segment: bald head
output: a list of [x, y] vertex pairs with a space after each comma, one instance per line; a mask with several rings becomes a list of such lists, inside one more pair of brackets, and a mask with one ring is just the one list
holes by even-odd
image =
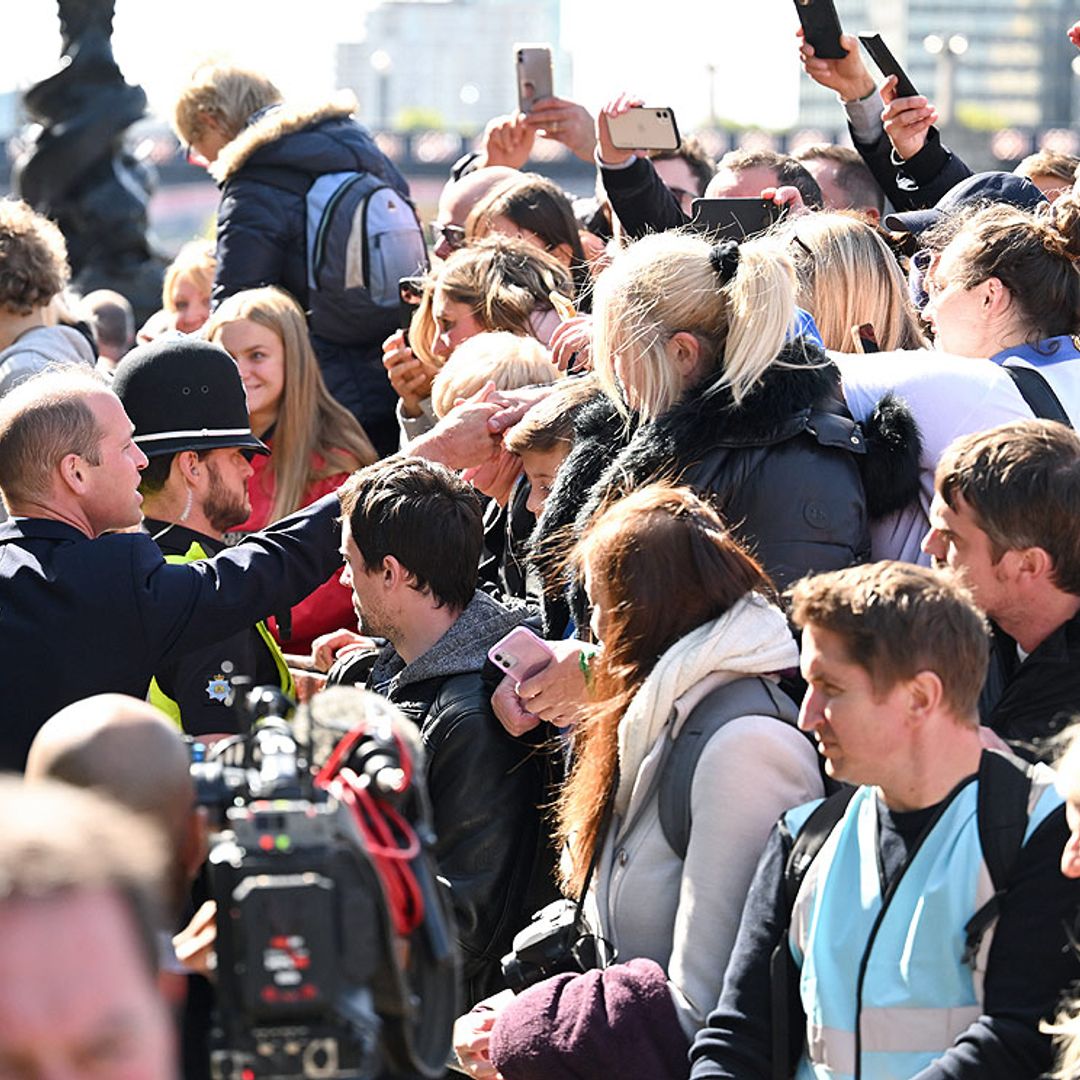
[[472, 209], [493, 190], [504, 183], [523, 175], [517, 170], [502, 166], [493, 166], [475, 170], [456, 181], [447, 182], [440, 196], [435, 225], [437, 242], [433, 253], [443, 260], [449, 256], [456, 245], [451, 244], [442, 231], [447, 225], [462, 230]]
[[52, 778], [80, 787], [98, 789], [135, 812], [155, 818], [170, 837], [179, 839], [185, 829], [194, 799], [189, 770], [189, 753], [178, 728], [162, 713], [148, 702], [118, 694], [103, 694], [84, 699], [59, 711], [41, 727], [30, 749], [25, 773], [28, 780]]

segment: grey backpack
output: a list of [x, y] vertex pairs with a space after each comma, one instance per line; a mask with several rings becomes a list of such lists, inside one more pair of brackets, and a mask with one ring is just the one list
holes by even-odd
[[681, 859], [685, 859], [691, 828], [691, 789], [698, 761], [709, 739], [729, 721], [743, 716], [756, 715], [773, 717], [782, 722], [795, 725], [800, 710], [793, 700], [771, 680], [761, 677], [745, 677], [720, 686], [705, 697], [687, 719], [675, 740], [662, 767], [658, 793], [658, 812], [661, 826], [666, 842]]
[[238, 174], [305, 197], [305, 250], [307, 274], [309, 324], [311, 332], [330, 341], [347, 345], [378, 344], [396, 328], [399, 316], [399, 279], [425, 273], [429, 263], [422, 228], [410, 200], [372, 173], [350, 171], [311, 176], [283, 166], [253, 166]]

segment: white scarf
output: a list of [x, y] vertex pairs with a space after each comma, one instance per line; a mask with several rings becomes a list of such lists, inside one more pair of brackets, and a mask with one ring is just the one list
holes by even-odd
[[[619, 782], [614, 809], [621, 816], [625, 816], [641, 764], [669, 723], [675, 702], [699, 681], [714, 673], [730, 674], [731, 678], [772, 673], [797, 666], [799, 654], [783, 612], [755, 592], [738, 600], [726, 614], [691, 631], [663, 654], [633, 698], [618, 727]], [[668, 734], [672, 739], [679, 733], [674, 728]]]

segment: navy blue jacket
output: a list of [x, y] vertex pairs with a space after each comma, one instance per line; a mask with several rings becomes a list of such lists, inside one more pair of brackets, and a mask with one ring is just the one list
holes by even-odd
[[[405, 179], [364, 128], [350, 118], [353, 103], [332, 103], [318, 110], [301, 112], [282, 106], [267, 110], [224, 148], [210, 170], [221, 187], [216, 240], [217, 267], [212, 295], [213, 307], [237, 291], [275, 284], [289, 291], [307, 311], [305, 189], [320, 175], [348, 171], [372, 173], [407, 198], [410, 192]], [[396, 328], [396, 317], [391, 317], [362, 343], [343, 345], [311, 335], [329, 392], [362, 423], [381, 454], [397, 450], [398, 431], [394, 411], [397, 399], [381, 364], [381, 344]]]
[[182, 565], [167, 564], [158, 546], [146, 534], [122, 533], [91, 539], [73, 526], [49, 519], [15, 518], [0, 525], [0, 682], [4, 706], [0, 719], [0, 769], [21, 771], [35, 733], [56, 710], [87, 696], [109, 691], [145, 698], [151, 678], [165, 661], [239, 632], [272, 612], [294, 604], [324, 581], [340, 562], [339, 500], [332, 494], [210, 560]]

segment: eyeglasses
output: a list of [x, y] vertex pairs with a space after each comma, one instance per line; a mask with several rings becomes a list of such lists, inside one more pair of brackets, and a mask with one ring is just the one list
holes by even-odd
[[813, 261], [814, 257], [814, 253], [811, 249], [798, 235], [793, 233], [790, 241], [789, 246], [800, 248], [801, 252], [807, 256]]
[[434, 222], [430, 224], [433, 246], [437, 248], [444, 242], [451, 251], [460, 249], [465, 246], [466, 242], [465, 228], [457, 225]]

